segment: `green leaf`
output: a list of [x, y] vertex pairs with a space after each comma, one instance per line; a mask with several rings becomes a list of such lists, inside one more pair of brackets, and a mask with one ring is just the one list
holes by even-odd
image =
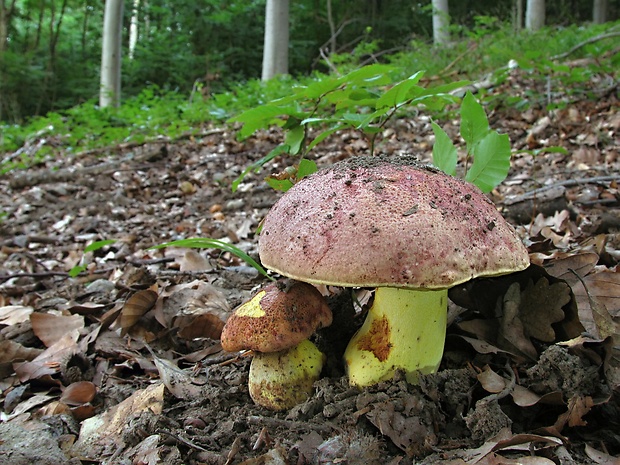
[[185, 239], [173, 241], [151, 247], [150, 249], [158, 249], [175, 246], [176, 247], [199, 248], [214, 248], [228, 252], [236, 256], [257, 270], [261, 274], [273, 281], [275, 281], [259, 263], [242, 250], [228, 243], [214, 239], [208, 238], [191, 238], [189, 239]]
[[285, 144], [289, 146], [289, 150], [288, 153], [292, 155], [296, 155], [300, 153], [303, 142], [305, 138], [305, 128], [299, 124], [287, 132], [285, 138]]
[[435, 142], [433, 146], [433, 164], [438, 168], [446, 173], [454, 176], [456, 173], [456, 168], [458, 156], [456, 148], [450, 138], [442, 128], [434, 122], [432, 122], [432, 128], [435, 135]]
[[373, 64], [355, 70], [341, 77], [340, 82], [350, 85], [356, 85], [364, 87], [373, 86], [381, 86], [390, 84], [392, 80], [389, 74], [396, 69], [394, 66], [378, 64]]
[[461, 135], [467, 144], [468, 153], [470, 153], [473, 147], [481, 141], [489, 132], [489, 123], [485, 111], [469, 90], [463, 99], [461, 106], [461, 126], [460, 131]]
[[82, 272], [86, 270], [87, 266], [86, 264], [82, 264], [82, 265], [75, 266], [68, 272], [69, 276], [73, 278], [77, 276]]
[[278, 191], [285, 192], [289, 190], [294, 185], [293, 182], [288, 179], [279, 180], [271, 176], [265, 177], [265, 182], [273, 189]]
[[407, 79], [396, 84], [382, 95], [377, 101], [376, 106], [377, 109], [384, 107], [397, 107], [413, 97], [410, 91], [415, 88], [422, 92], [423, 88], [416, 85], [422, 77], [424, 73], [423, 71], [419, 71]]
[[112, 244], [116, 242], [116, 240], [109, 239], [111, 240], [106, 240], [96, 241], [92, 243], [85, 247], [84, 252], [85, 253], [98, 250], [108, 245]]
[[317, 166], [315, 162], [304, 158], [300, 160], [297, 170], [296, 176], [297, 180], [301, 179], [317, 171]]
[[466, 175], [465, 179], [479, 187], [484, 192], [489, 192], [506, 178], [510, 167], [511, 150], [509, 137], [505, 134], [501, 135], [494, 131], [487, 134], [474, 148], [474, 160], [472, 165]]
[[283, 125], [282, 120], [278, 120], [276, 117], [284, 115], [297, 115], [296, 108], [291, 106], [282, 106], [271, 104], [265, 104], [246, 111], [228, 120], [228, 122], [242, 122], [243, 126], [238, 134], [241, 139], [245, 139], [259, 129], [267, 128], [274, 124]]
[[308, 152], [321, 142], [331, 135], [340, 130], [346, 128], [346, 125], [342, 124], [338, 124], [333, 127], [322, 132], [313, 139], [308, 145], [305, 152]]
[[257, 171], [261, 169], [265, 164], [272, 160], [279, 155], [284, 153], [288, 153], [290, 147], [286, 144], [281, 144], [270, 151], [267, 155], [247, 166], [244, 170], [232, 183], [232, 192], [236, 192], [239, 185], [243, 180], [248, 173], [252, 171]]

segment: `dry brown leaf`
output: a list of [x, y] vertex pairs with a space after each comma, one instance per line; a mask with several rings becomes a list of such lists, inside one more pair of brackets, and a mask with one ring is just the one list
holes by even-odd
[[28, 320], [29, 315], [33, 312], [33, 308], [31, 307], [16, 305], [11, 305], [7, 306], [0, 307], [0, 325], [7, 325], [7, 326], [21, 323]]
[[380, 430], [380, 433], [390, 438], [393, 443], [410, 457], [421, 455], [430, 451], [433, 445], [437, 443], [437, 438], [433, 430], [432, 426], [428, 426], [423, 423], [418, 416], [406, 416], [396, 410], [393, 402], [386, 401], [374, 405], [371, 411], [365, 415], [371, 423]]
[[501, 348], [506, 348], [510, 351], [516, 350], [517, 352], [527, 356], [531, 359], [536, 359], [538, 354], [530, 339], [526, 336], [524, 327], [520, 317], [521, 293], [519, 284], [515, 282], [510, 286], [503, 299], [503, 312], [500, 323], [499, 333], [497, 337], [497, 341]]
[[252, 458], [239, 463], [239, 465], [287, 465], [288, 463], [286, 450], [280, 447], [277, 447], [258, 457]]
[[201, 390], [199, 386], [195, 384], [189, 374], [170, 361], [156, 356], [150, 347], [146, 345], [153, 358], [153, 361], [159, 373], [160, 378], [170, 393], [180, 399], [194, 399], [199, 397]]
[[186, 250], [183, 256], [177, 259], [178, 263], [179, 263], [180, 271], [184, 272], [207, 271], [213, 270], [213, 266], [208, 259], [196, 251], [190, 249]]
[[579, 281], [575, 275], [576, 272], [578, 276], [584, 277], [593, 271], [599, 259], [599, 255], [591, 252], [587, 252], [568, 256], [563, 258], [555, 259], [549, 264], [545, 266], [545, 270], [552, 276], [566, 281], [570, 285], [572, 286]]
[[602, 271], [602, 272], [590, 274], [584, 278], [585, 283], [591, 296], [603, 305], [612, 317], [620, 317], [620, 272], [608, 271]]
[[546, 278], [541, 278], [534, 285], [531, 281], [526, 287], [521, 294], [521, 301], [519, 310], [519, 314], [526, 335], [545, 342], [553, 342], [556, 336], [552, 324], [557, 323], [563, 320], [565, 315], [562, 307], [570, 302], [570, 287], [564, 283], [558, 282], [550, 285]]
[[486, 391], [492, 393], [499, 393], [505, 388], [507, 384], [507, 380], [495, 372], [487, 365], [477, 376], [478, 380]]
[[216, 339], [220, 339], [221, 334], [225, 323], [221, 318], [213, 314], [206, 313], [198, 316], [192, 319], [191, 324], [188, 324], [182, 327], [178, 333], [179, 337], [186, 339], [205, 338]]
[[65, 315], [56, 315], [48, 313], [32, 313], [30, 318], [34, 334], [44, 343], [46, 347], [50, 347], [66, 335], [72, 333], [75, 340], [77, 341], [79, 335], [79, 331], [84, 327], [84, 318], [79, 315], [63, 316]]
[[158, 298], [158, 294], [156, 289], [147, 289], [138, 291], [128, 298], [123, 307], [119, 319], [122, 330], [122, 334], [125, 334], [127, 330], [136, 324], [138, 320], [154, 306]]
[[[209, 314], [218, 317], [221, 321], [225, 321], [230, 313], [230, 308], [226, 298], [221, 291], [214, 286], [201, 280], [196, 280], [189, 283], [172, 286], [168, 288], [162, 293], [162, 297], [156, 306], [155, 315], [159, 323], [166, 328], [176, 327], [182, 330], [195, 324], [195, 320], [202, 315]], [[202, 337], [212, 337], [210, 336], [198, 336]]]
[[39, 378], [46, 375], [54, 374], [59, 372], [62, 361], [72, 354], [79, 351], [76, 342], [77, 336], [74, 332], [66, 335], [44, 351], [31, 361], [20, 363], [14, 363], [14, 369], [21, 382]]
[[589, 413], [594, 404], [592, 397], [588, 396], [573, 396], [568, 402], [568, 407], [567, 411], [559, 416], [554, 425], [554, 427], [559, 433], [567, 424], [569, 427], [582, 426], [586, 426], [587, 422], [582, 417]]
[[136, 391], [129, 397], [100, 415], [84, 420], [81, 425], [79, 438], [72, 451], [73, 453], [92, 458], [100, 458], [105, 450], [115, 450], [119, 445], [119, 441], [124, 427], [128, 424], [128, 420], [145, 411], [149, 411], [156, 415], [162, 413], [165, 388], [163, 383], [151, 385], [144, 389]]
[[91, 402], [94, 398], [97, 391], [96, 387], [92, 382], [86, 381], [80, 381], [71, 384], [64, 389], [60, 399], [60, 401], [71, 406], [75, 406]]
[[585, 446], [585, 451], [588, 457], [598, 464], [605, 465], [620, 465], [620, 457], [616, 457], [612, 456], [607, 453], [598, 450], [588, 445]]
[[31, 361], [43, 352], [43, 349], [38, 349], [25, 347], [15, 341], [9, 340], [2, 340], [0, 343], [0, 363], [11, 363], [21, 361]]

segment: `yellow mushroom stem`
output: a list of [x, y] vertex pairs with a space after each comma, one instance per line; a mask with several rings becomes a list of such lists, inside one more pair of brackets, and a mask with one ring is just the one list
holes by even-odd
[[305, 401], [312, 393], [314, 382], [318, 380], [326, 357], [310, 340], [305, 340], [291, 349], [270, 353], [256, 353], [250, 365], [249, 380], [249, 393], [254, 402], [271, 410], [285, 410]]
[[417, 383], [419, 373], [427, 374], [437, 371], [443, 355], [447, 320], [447, 289], [439, 290], [412, 290], [408, 289], [380, 287], [376, 289], [373, 304], [364, 323], [348, 344], [344, 357], [350, 384], [356, 386], [367, 386], [392, 378], [397, 369], [405, 370], [407, 381]]

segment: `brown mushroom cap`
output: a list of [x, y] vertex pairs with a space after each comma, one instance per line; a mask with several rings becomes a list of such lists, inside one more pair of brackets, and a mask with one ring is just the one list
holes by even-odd
[[286, 284], [280, 282], [267, 285], [249, 301], [237, 308], [227, 321], [222, 331], [221, 342], [223, 349], [231, 352], [247, 349], [262, 352], [276, 352], [294, 347], [312, 335], [317, 329], [330, 325], [332, 321], [332, 313], [320, 292], [312, 285], [301, 282], [290, 282]]
[[515, 231], [503, 218], [489, 199], [474, 185], [446, 174], [434, 168], [421, 165], [411, 158], [354, 157], [317, 172], [301, 180], [276, 202], [266, 217], [259, 240], [259, 252], [262, 265], [285, 276], [304, 281], [342, 286], [395, 287], [437, 289], [450, 287], [476, 277], [499, 275], [525, 269], [529, 264], [528, 253]]

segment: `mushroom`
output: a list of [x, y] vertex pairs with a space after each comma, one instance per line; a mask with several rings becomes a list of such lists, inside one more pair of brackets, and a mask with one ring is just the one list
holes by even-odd
[[529, 264], [528, 253], [513, 228], [504, 220], [491, 201], [475, 186], [405, 156], [396, 158], [376, 157], [354, 157], [317, 172], [301, 180], [276, 202], [265, 218], [259, 241], [259, 256], [264, 266], [284, 276], [306, 282], [339, 286], [376, 288], [374, 301], [362, 326], [349, 343], [343, 356], [351, 385], [367, 386], [392, 377], [397, 368], [405, 371], [408, 382], [417, 383], [418, 374], [436, 372], [442, 359], [446, 328], [448, 288], [477, 277], [501, 275], [525, 269]]
[[250, 366], [249, 381], [249, 392], [254, 402], [272, 410], [285, 410], [303, 401], [312, 393], [313, 383], [319, 378], [325, 357], [308, 338], [318, 329], [330, 325], [332, 321], [331, 311], [320, 292], [313, 286], [307, 283], [288, 280], [286, 283], [278, 282], [267, 285], [257, 293], [247, 302], [238, 307], [227, 321], [222, 331], [221, 342], [223, 349], [230, 352], [245, 350], [253, 350], [255, 354]]

